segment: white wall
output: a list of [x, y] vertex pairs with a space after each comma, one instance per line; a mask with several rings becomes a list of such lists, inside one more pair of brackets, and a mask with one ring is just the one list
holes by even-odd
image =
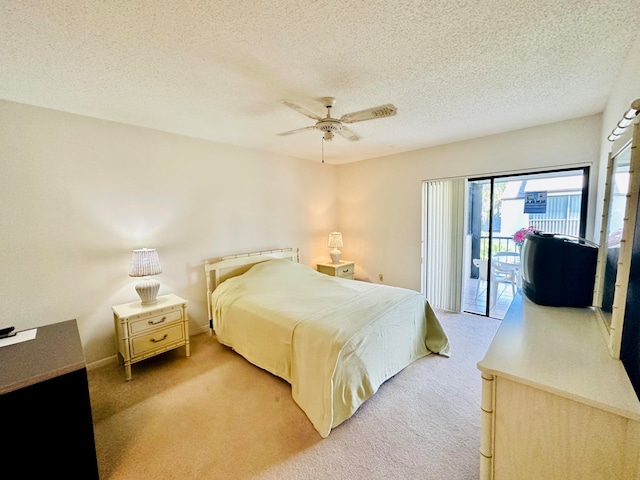
[[224, 255], [276, 248], [300, 247], [302, 262], [312, 265], [318, 257], [327, 258], [326, 237], [337, 225], [335, 198], [336, 166], [273, 155], [0, 100], [0, 258], [1, 326], [14, 325], [18, 330], [76, 318], [88, 363], [115, 355], [112, 305], [138, 300], [134, 287], [136, 280], [127, 276], [132, 248], [157, 247], [164, 272], [156, 277], [161, 283], [160, 294], [175, 293], [188, 300], [192, 332], [208, 325], [203, 261]]
[[[602, 129], [600, 135], [601, 142], [599, 179], [597, 205], [602, 207], [608, 154], [611, 150], [612, 144], [606, 139], [635, 99], [640, 98], [640, 36], [639, 34], [632, 47], [626, 56], [626, 60], [616, 82], [603, 113]], [[595, 231], [599, 234], [601, 227], [601, 218], [602, 210], [601, 207], [596, 218]], [[595, 237], [599, 240], [599, 236]]]
[[338, 224], [344, 238], [343, 258], [356, 261], [356, 277], [378, 282], [378, 274], [384, 274], [384, 283], [419, 290], [421, 275], [422, 181], [456, 177], [469, 177], [493, 174], [528, 171], [534, 169], [555, 169], [568, 166], [592, 165], [592, 173], [588, 237], [592, 238], [596, 180], [600, 145], [601, 115], [587, 117], [445, 145], [338, 166]]

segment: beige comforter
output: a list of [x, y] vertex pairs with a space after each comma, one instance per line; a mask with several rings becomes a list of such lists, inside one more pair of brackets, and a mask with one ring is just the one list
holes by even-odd
[[449, 356], [449, 343], [441, 325], [424, 297], [416, 291], [332, 277], [319, 273], [307, 266], [286, 260], [270, 260], [253, 266], [247, 273], [223, 282], [212, 294], [214, 310], [214, 329], [219, 342], [230, 347], [256, 365], [288, 381], [292, 386], [292, 396], [322, 437], [327, 437], [331, 429], [350, 417], [364, 401], [373, 395], [382, 383], [416, 360], [432, 352]]

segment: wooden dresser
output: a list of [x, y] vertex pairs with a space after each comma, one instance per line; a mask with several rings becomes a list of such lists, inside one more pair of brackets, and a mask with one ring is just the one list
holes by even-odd
[[98, 472], [90, 401], [84, 355], [75, 319], [39, 327], [35, 339], [0, 348], [0, 409], [3, 418], [0, 422], [4, 463], [3, 469], [13, 471], [12, 478], [59, 478], [98, 479]]
[[496, 334], [485, 356], [478, 364], [482, 376], [481, 480], [558, 479], [585, 479], [590, 478], [623, 480], [640, 478], [640, 404], [621, 362], [610, 357], [602, 327], [591, 308], [542, 307], [518, 294]]

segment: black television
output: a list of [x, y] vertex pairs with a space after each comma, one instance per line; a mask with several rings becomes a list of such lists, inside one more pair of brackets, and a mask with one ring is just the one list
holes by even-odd
[[573, 237], [556, 234], [533, 232], [526, 235], [523, 243], [521, 255], [521, 271], [522, 289], [526, 297], [537, 304], [546, 306], [587, 307], [593, 305], [593, 297], [598, 251], [597, 245]]

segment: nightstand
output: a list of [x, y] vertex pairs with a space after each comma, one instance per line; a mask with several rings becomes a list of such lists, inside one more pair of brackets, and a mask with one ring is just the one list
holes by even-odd
[[114, 325], [116, 337], [116, 355], [120, 354], [124, 361], [126, 379], [131, 381], [131, 365], [147, 358], [185, 345], [186, 357], [190, 356], [189, 330], [187, 308], [187, 301], [175, 295], [171, 294], [157, 297], [157, 303], [149, 305], [142, 305], [140, 301], [120, 305], [112, 307], [114, 318]]
[[[99, 479], [89, 388], [84, 354], [76, 320], [71, 320], [38, 327], [36, 337], [31, 340], [0, 348], [0, 409], [3, 413], [1, 426], [4, 439], [2, 453], [6, 461], [2, 478], [48, 478]], [[9, 464], [14, 465], [22, 474], [11, 475], [9, 471]]]
[[354, 280], [355, 278], [355, 266], [354, 262], [344, 261], [340, 261], [340, 264], [326, 263], [317, 263], [317, 271], [332, 276]]

